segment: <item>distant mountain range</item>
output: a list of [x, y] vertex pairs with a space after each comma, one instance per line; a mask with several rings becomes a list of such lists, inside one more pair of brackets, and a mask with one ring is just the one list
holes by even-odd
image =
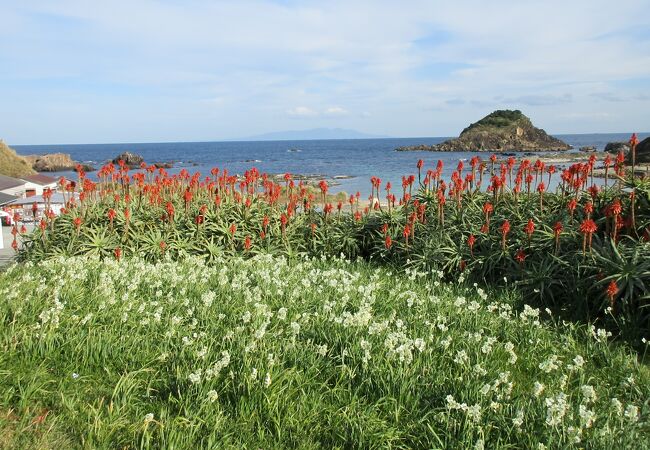
[[262, 141], [285, 140], [310, 140], [333, 139], [362, 139], [385, 138], [390, 136], [375, 135], [363, 133], [355, 130], [336, 128], [314, 128], [316, 129], [298, 130], [293, 130], [273, 132], [251, 136], [239, 139], [232, 139], [239, 141]]

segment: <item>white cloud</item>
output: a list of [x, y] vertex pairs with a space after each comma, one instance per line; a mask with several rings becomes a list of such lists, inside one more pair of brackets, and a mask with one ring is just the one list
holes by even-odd
[[318, 115], [318, 112], [313, 110], [313, 109], [303, 106], [298, 106], [293, 108], [286, 111], [289, 116], [296, 117], [313, 117]]
[[349, 112], [345, 109], [341, 107], [335, 106], [331, 107], [329, 107], [324, 110], [323, 114], [326, 116], [337, 116], [335, 117], [345, 116], [349, 115]]
[[[606, 97], [626, 100], [608, 103], [610, 130], [644, 127], [650, 98], [638, 93], [650, 91], [650, 38], [629, 31], [650, 29], [650, 7], [647, 0], [592, 0], [528, 2], [466, 0], [454, 2], [368, 0], [279, 2], [256, 0], [221, 2], [194, 0], [188, 3], [118, 0], [103, 2], [33, 0], [29, 2], [3, 2], [2, 10], [10, 25], [0, 29], [0, 98], [4, 98], [0, 119], [6, 141], [31, 143], [36, 135], [44, 142], [208, 139], [254, 134], [269, 129], [290, 129], [295, 118], [309, 118], [317, 126], [322, 121], [377, 134], [406, 135], [450, 135], [494, 108], [520, 105], [535, 123], [552, 132], [601, 131], [603, 117], [576, 117], [569, 125], [560, 114], [566, 111], [598, 111]], [[67, 104], [66, 114], [46, 113], [59, 110]], [[106, 116], [111, 117], [112, 127], [104, 127]]]

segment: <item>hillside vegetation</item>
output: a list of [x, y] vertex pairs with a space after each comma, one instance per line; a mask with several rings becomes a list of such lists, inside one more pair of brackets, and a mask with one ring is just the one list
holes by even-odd
[[515, 127], [521, 125], [525, 125], [532, 126], [531, 120], [519, 110], [496, 110], [478, 121], [471, 124], [462, 131], [461, 135], [470, 130], [482, 128], [502, 128]]
[[3, 175], [13, 177], [20, 177], [34, 174], [36, 173], [26, 159], [16, 154], [15, 150], [14, 150], [4, 143], [4, 141], [0, 140], [0, 174]]

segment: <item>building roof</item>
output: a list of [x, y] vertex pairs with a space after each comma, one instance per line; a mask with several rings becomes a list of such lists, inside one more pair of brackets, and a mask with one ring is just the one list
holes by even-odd
[[12, 201], [16, 200], [17, 198], [18, 197], [14, 196], [0, 192], [0, 206], [4, 205], [11, 202]]
[[[10, 205], [31, 205], [34, 203], [46, 203], [42, 195], [36, 195], [31, 197], [23, 198], [18, 198], [7, 204]], [[50, 204], [65, 204], [64, 196], [60, 193], [53, 193], [50, 199]], [[70, 194], [66, 194], [66, 199], [70, 199]], [[76, 200], [78, 195], [73, 194]]]
[[4, 175], [0, 175], [0, 190], [2, 190], [20, 186], [24, 185], [27, 183], [25, 181], [20, 179], [9, 177]]
[[51, 184], [54, 184], [58, 182], [58, 180], [52, 177], [45, 175], [39, 173], [39, 174], [30, 175], [22, 177], [20, 179], [27, 181], [43, 186]]

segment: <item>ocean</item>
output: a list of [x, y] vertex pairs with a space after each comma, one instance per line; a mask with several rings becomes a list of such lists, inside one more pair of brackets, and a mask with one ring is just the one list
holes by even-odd
[[[410, 138], [279, 141], [257, 141], [253, 142], [237, 141], [207, 142], [95, 144], [53, 145], [17, 145], [12, 147], [21, 155], [62, 152], [69, 153], [73, 160], [90, 164], [98, 168], [125, 150], [141, 155], [148, 163], [159, 162], [173, 162], [174, 168], [167, 171], [174, 174], [184, 168], [193, 173], [197, 171], [208, 176], [212, 167], [227, 168], [231, 174], [240, 174], [253, 167], [270, 174], [293, 173], [327, 179], [331, 186], [331, 192], [345, 191], [349, 194], [359, 191], [365, 198], [371, 193], [370, 176], [380, 177], [383, 183], [389, 180], [399, 193], [401, 187], [401, 175], [417, 174], [416, 164], [419, 159], [425, 160], [425, 169], [433, 169], [440, 158], [445, 164], [445, 177], [449, 177], [459, 160], [469, 160], [475, 153], [465, 152], [395, 152], [396, 147], [423, 144], [437, 144], [449, 138], [443, 137]], [[609, 142], [630, 140], [630, 133], [610, 133], [604, 134], [555, 135], [577, 149], [583, 146], [594, 146], [600, 151]], [[52, 175], [76, 176], [71, 172], [52, 173]], [[639, 140], [649, 137], [650, 133], [639, 134]], [[490, 154], [480, 153], [486, 159]]]

